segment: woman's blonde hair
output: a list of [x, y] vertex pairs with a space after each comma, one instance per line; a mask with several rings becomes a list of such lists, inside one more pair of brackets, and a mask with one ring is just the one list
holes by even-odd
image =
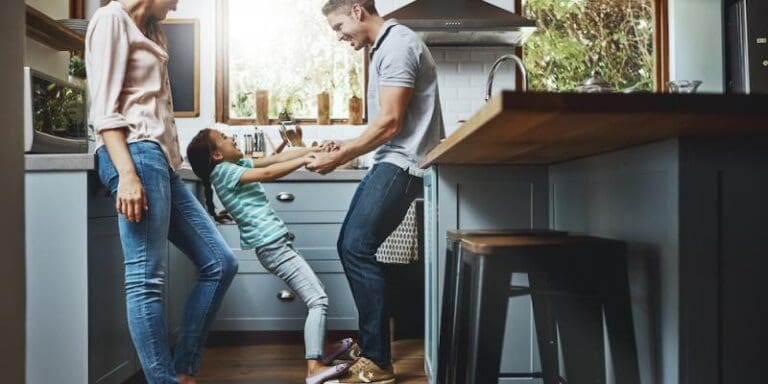
[[158, 19], [151, 16], [147, 18], [145, 25], [146, 36], [153, 41], [165, 49], [167, 49], [167, 38], [162, 28]]

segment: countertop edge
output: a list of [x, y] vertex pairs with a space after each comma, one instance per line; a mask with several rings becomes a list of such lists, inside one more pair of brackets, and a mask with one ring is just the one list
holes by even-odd
[[90, 171], [95, 169], [95, 158], [93, 154], [81, 153], [76, 154], [25, 154], [25, 171]]

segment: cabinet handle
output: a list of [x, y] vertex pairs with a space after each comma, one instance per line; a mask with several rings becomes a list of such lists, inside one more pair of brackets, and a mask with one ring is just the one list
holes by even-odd
[[295, 200], [295, 196], [291, 193], [287, 192], [281, 192], [276, 197], [278, 201], [283, 202], [291, 202]]
[[295, 298], [295, 294], [290, 291], [286, 290], [282, 290], [277, 293], [277, 298], [282, 301], [289, 302], [294, 300]]

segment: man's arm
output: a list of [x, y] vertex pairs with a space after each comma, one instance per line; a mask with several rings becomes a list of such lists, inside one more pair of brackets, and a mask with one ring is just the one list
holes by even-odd
[[356, 157], [369, 152], [389, 141], [401, 131], [404, 116], [413, 92], [413, 88], [389, 86], [381, 86], [379, 96], [380, 110], [378, 116], [372, 121], [361, 135], [354, 139], [344, 142], [338, 151], [331, 152], [326, 156], [319, 157], [307, 166], [308, 169], [324, 174], [333, 171], [336, 167], [349, 161]]

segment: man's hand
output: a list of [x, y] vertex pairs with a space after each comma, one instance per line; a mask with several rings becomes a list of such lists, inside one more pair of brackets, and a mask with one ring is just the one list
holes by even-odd
[[332, 140], [326, 140], [321, 143], [319, 147], [323, 152], [332, 152], [337, 151], [341, 148], [342, 144], [341, 142]]
[[322, 154], [315, 154], [316, 158], [305, 167], [309, 170], [321, 174], [326, 174], [331, 172], [337, 168], [337, 167], [345, 162], [344, 153], [340, 149], [335, 151]]

